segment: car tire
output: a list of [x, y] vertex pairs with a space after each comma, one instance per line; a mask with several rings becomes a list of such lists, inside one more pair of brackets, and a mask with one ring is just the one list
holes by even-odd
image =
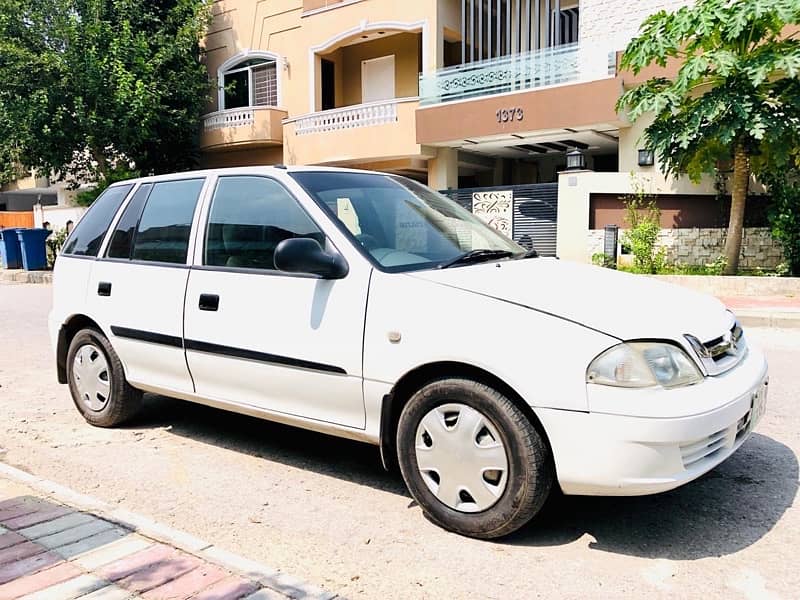
[[128, 421], [140, 410], [142, 402], [142, 393], [128, 384], [121, 361], [106, 337], [96, 330], [87, 328], [79, 331], [72, 339], [67, 355], [67, 375], [70, 392], [76, 407], [87, 422], [97, 427], [113, 427]]
[[402, 410], [397, 429], [397, 452], [402, 474], [411, 494], [431, 521], [445, 529], [473, 538], [492, 539], [507, 535], [525, 525], [543, 506], [553, 485], [554, 471], [550, 450], [543, 436], [520, 409], [508, 398], [493, 388], [472, 380], [448, 378], [430, 382], [412, 396]]

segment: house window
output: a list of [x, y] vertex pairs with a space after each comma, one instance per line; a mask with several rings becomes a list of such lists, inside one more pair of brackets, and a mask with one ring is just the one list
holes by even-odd
[[259, 58], [254, 58], [240, 62], [222, 73], [223, 97], [223, 109], [228, 109], [252, 106], [277, 106], [278, 102], [277, 77], [276, 61]]
[[562, 44], [572, 44], [578, 42], [579, 30], [579, 7], [575, 7], [560, 10], [560, 19], [557, 19], [557, 11], [553, 11], [553, 28], [554, 32], [558, 28], [559, 37], [557, 43]]

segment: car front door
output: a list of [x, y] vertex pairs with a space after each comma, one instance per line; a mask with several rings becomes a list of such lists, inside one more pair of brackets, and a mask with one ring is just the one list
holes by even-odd
[[316, 276], [285, 273], [275, 269], [274, 255], [277, 244], [287, 238], [310, 237], [335, 252], [331, 242], [289, 190], [275, 178], [253, 175], [231, 175], [218, 178], [206, 215], [205, 225], [188, 281], [185, 311], [185, 341], [187, 362], [194, 379], [197, 394], [203, 398], [357, 428], [365, 427], [362, 385], [362, 346], [370, 266], [364, 262], [352, 263], [347, 277], [330, 281]]
[[107, 333], [125, 368], [127, 378], [132, 384], [147, 390], [164, 392], [175, 391], [192, 393], [193, 386], [185, 358], [182, 339], [184, 296], [189, 273], [188, 252], [196, 208], [205, 178], [186, 179], [142, 184], [132, 196], [115, 225], [102, 257], [93, 264], [87, 299], [92, 314]]

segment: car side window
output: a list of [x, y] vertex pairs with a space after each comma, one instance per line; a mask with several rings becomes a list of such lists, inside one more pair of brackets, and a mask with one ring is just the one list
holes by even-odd
[[312, 238], [324, 245], [325, 237], [294, 197], [281, 185], [272, 179], [256, 176], [228, 176], [219, 179], [212, 201], [206, 234], [204, 258], [204, 265], [237, 268], [275, 270], [274, 255], [277, 245], [283, 240], [293, 238]]
[[182, 264], [186, 262], [193, 216], [199, 195], [205, 179], [187, 179], [182, 180], [158, 182], [153, 186], [146, 203], [137, 227], [133, 244], [132, 259], [137, 261], [158, 262]]
[[147, 183], [140, 186], [128, 204], [116, 226], [107, 250], [107, 257], [130, 259], [134, 236], [145, 203], [154, 185]]
[[125, 184], [107, 188], [94, 202], [89, 210], [78, 223], [65, 244], [62, 254], [78, 256], [89, 256], [96, 257], [109, 226], [125, 198], [133, 187], [133, 184]]

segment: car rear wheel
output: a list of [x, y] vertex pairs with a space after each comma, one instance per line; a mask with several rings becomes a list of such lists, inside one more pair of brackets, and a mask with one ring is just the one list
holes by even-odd
[[444, 528], [466, 536], [488, 539], [504, 536], [523, 526], [539, 511], [549, 495], [554, 477], [550, 451], [542, 436], [517, 406], [497, 390], [477, 382], [464, 379], [443, 379], [429, 383], [413, 395], [401, 413], [397, 433], [398, 458], [402, 473], [410, 492], [430, 520]]
[[67, 358], [67, 373], [70, 392], [77, 409], [89, 424], [101, 427], [112, 427], [123, 423], [133, 417], [140, 410], [142, 394], [127, 383], [122, 365], [115, 351], [104, 335], [93, 329], [83, 329], [74, 336], [69, 348]]

